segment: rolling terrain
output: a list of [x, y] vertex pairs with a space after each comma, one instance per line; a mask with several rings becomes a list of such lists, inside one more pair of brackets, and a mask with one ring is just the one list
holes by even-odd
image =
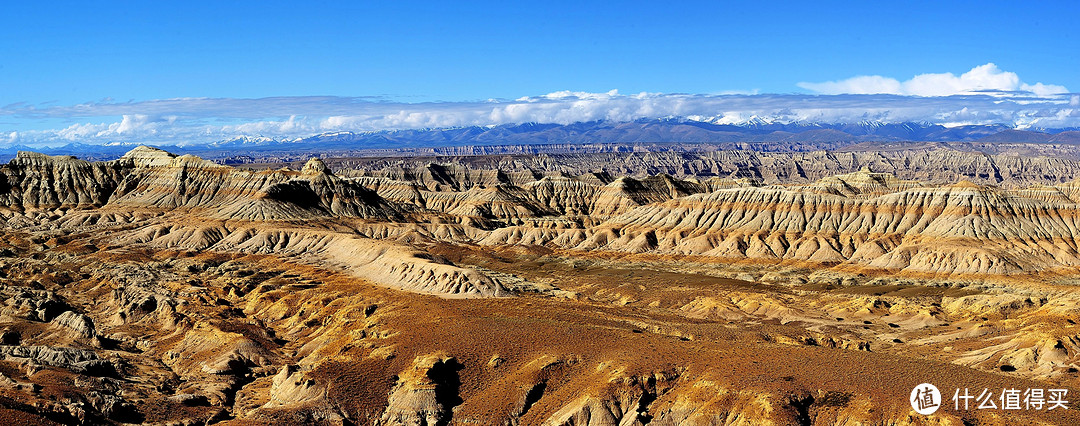
[[[1080, 187], [1077, 163], [1065, 159], [954, 151], [947, 147], [924, 145], [891, 150], [769, 153], [743, 151], [610, 153], [329, 159], [242, 169], [142, 146], [106, 163], [22, 152], [0, 170], [0, 238], [0, 418], [23, 424], [348, 424], [379, 425], [982, 424], [1076, 424], [1076, 410], [956, 410], [948, 399], [953, 389], [1080, 389]], [[914, 413], [907, 398], [913, 386], [932, 382], [946, 394], [943, 408], [930, 417]]]

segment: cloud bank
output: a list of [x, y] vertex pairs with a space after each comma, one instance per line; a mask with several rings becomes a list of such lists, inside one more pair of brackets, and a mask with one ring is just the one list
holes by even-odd
[[[185, 98], [130, 102], [107, 101], [65, 106], [8, 105], [0, 110], [0, 145], [61, 145], [74, 142], [92, 144], [144, 143], [185, 145], [214, 142], [238, 137], [297, 138], [320, 133], [345, 131], [358, 132], [404, 129], [494, 125], [529, 122], [566, 124], [596, 120], [623, 121], [655, 118], [680, 117], [723, 124], [739, 124], [760, 120], [784, 122], [926, 122], [950, 126], [972, 124], [1002, 124], [1018, 128], [1080, 128], [1080, 96], [1056, 85], [1023, 83], [1015, 73], [1003, 71], [988, 63], [958, 76], [951, 74], [924, 74], [903, 82], [880, 76], [859, 77], [835, 82], [799, 84], [819, 94], [674, 94], [652, 93], [622, 94], [615, 90], [602, 93], [563, 91], [509, 100], [407, 103], [360, 97], [305, 96], [250, 99], [216, 98]], [[12, 122], [19, 126], [5, 129]]]
[[798, 86], [817, 93], [826, 94], [889, 94], [919, 96], [938, 96], [967, 95], [983, 93], [1016, 94], [1028, 94], [1036, 96], [1050, 96], [1063, 94], [1069, 92], [1064, 86], [1039, 83], [1031, 84], [1022, 82], [1016, 73], [1003, 71], [992, 62], [976, 67], [958, 76], [951, 73], [935, 73], [921, 74], [902, 82], [893, 78], [878, 76], [857, 76], [845, 80], [816, 83], [801, 82]]

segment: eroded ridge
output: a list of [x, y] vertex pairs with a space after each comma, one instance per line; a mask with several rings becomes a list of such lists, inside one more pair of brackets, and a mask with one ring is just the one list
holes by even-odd
[[330, 169], [336, 162], [313, 159], [298, 168], [240, 169], [140, 146], [116, 161], [95, 163], [23, 152], [1, 170], [0, 295], [0, 418], [31, 424], [313, 424], [436, 425], [462, 424], [561, 425], [1023, 423], [1074, 424], [1074, 410], [943, 410], [929, 418], [914, 413], [907, 399], [913, 385], [927, 381], [942, 389], [1074, 388], [1080, 378], [1080, 301], [1073, 286], [1080, 270], [1074, 183], [1045, 182], [1025, 188], [901, 179], [871, 167], [806, 181], [766, 182], [757, 178], [692, 178], [667, 175], [615, 176], [605, 169], [573, 174], [558, 164], [526, 170], [484, 170], [434, 163], [413, 169], [390, 165], [375, 174]]

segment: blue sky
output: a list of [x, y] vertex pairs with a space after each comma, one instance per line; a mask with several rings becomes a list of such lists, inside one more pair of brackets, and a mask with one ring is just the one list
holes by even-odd
[[[1080, 90], [1080, 2], [1045, 2], [1026, 7], [1014, 2], [801, 2], [797, 3], [705, 2], [327, 2], [303, 2], [25, 2], [6, 4], [0, 23], [0, 130], [12, 143], [83, 142], [139, 142], [144, 139], [214, 139], [249, 133], [284, 138], [310, 132], [438, 125], [497, 124], [511, 120], [570, 120], [575, 102], [588, 103], [583, 119], [680, 114], [734, 121], [753, 115], [770, 115], [782, 119], [920, 118], [911, 102], [928, 97], [961, 96], [945, 107], [942, 99], [931, 99], [924, 119], [950, 124], [996, 120], [1016, 125], [1080, 125], [1069, 90]], [[971, 96], [984, 89], [1028, 92], [1026, 100], [1001, 109], [1002, 94]], [[873, 107], [860, 116], [849, 105], [843, 114], [824, 112], [854, 99]], [[491, 98], [499, 109], [547, 111], [515, 114], [493, 113]], [[747, 103], [770, 108], [737, 110]]]

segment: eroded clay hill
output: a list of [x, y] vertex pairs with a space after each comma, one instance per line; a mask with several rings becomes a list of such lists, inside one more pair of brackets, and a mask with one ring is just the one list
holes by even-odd
[[509, 176], [540, 173], [574, 176], [598, 172], [609, 179], [622, 176], [644, 177], [665, 174], [682, 178], [707, 179], [713, 177], [733, 179], [755, 179], [768, 184], [807, 184], [830, 176], [851, 173], [867, 167], [875, 172], [890, 173], [901, 179], [948, 185], [962, 180], [1015, 188], [1037, 185], [1057, 185], [1080, 178], [1080, 164], [1071, 145], [997, 143], [977, 145], [938, 143], [910, 143], [906, 144], [874, 144], [850, 146], [840, 151], [774, 152], [756, 152], [749, 148], [743, 150], [581, 153], [577, 154], [491, 155], [433, 157], [345, 158], [333, 160], [331, 166], [345, 173], [410, 180], [438, 181], [440, 175], [481, 174]]
[[[1038, 185], [1005, 189], [962, 181], [934, 182], [886, 173], [876, 164], [826, 176], [767, 185], [762, 176], [691, 178], [660, 174], [631, 177], [556, 163], [534, 168], [483, 169], [451, 164], [392, 165], [364, 174], [336, 172], [316, 158], [297, 168], [240, 169], [140, 146], [116, 161], [98, 163], [22, 152], [0, 171], [0, 213], [5, 218], [0, 245], [0, 417], [20, 424], [127, 423], [174, 424], [569, 425], [1077, 423], [1076, 411], [943, 409], [930, 418], [916, 415], [906, 400], [913, 385], [926, 381], [950, 389], [1075, 388], [1080, 381], [1080, 297], [1073, 286], [1080, 273], [1077, 233], [1080, 185], [1043, 179]], [[846, 165], [846, 154], [824, 154]], [[971, 171], [956, 165], [957, 177]]]

